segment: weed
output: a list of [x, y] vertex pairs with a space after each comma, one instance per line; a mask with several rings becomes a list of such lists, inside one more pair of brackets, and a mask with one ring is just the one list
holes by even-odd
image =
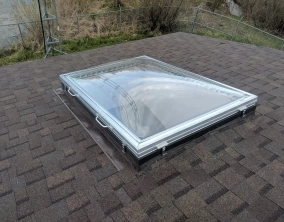
[[[75, 40], [64, 40], [62, 44], [63, 44], [64, 50], [68, 53], [78, 52], [101, 47], [108, 46], [125, 42], [137, 40], [141, 39], [155, 36], [155, 33], [136, 33], [138, 34], [126, 35], [119, 35], [110, 37], [90, 38], [86, 37], [81, 39]], [[28, 49], [19, 49], [17, 50], [13, 49], [2, 51], [0, 51], [0, 66], [12, 64], [19, 62], [28, 61], [42, 58], [44, 53], [43, 49], [38, 50], [35, 52], [30, 48]]]
[[144, 27], [145, 28], [152, 31], [159, 30], [159, 31], [164, 33], [171, 32], [176, 29], [177, 20], [179, 13], [179, 9], [183, 2], [183, 0], [175, 1], [177, 0], [141, 0], [141, 5], [146, 9], [144, 10], [143, 11], [143, 15], [140, 17], [143, 19]]

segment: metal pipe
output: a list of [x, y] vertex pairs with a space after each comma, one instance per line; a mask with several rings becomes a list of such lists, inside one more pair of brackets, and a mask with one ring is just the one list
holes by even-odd
[[244, 22], [239, 22], [247, 26], [257, 30], [271, 36], [283, 41], [284, 41], [284, 39], [281, 38], [269, 33], [258, 28], [248, 24]]
[[38, 5], [40, 17], [41, 26], [43, 39], [45, 54], [47, 52], [46, 49], [45, 36], [44, 32], [44, 28], [43, 24], [42, 17], [41, 7], [40, 0], [38, 0]]
[[205, 9], [200, 8], [201, 11], [208, 12], [208, 13], [216, 15], [222, 17], [232, 20], [238, 22], [236, 21], [240, 21], [238, 20], [233, 18], [220, 14], [210, 11], [209, 11]]
[[121, 5], [119, 3], [119, 10], [120, 14], [119, 12], [120, 24], [120, 31], [121, 33], [122, 20], [121, 9]]
[[199, 10], [201, 8], [197, 7], [195, 17], [193, 22], [192, 25], [191, 33], [193, 33], [195, 26], [196, 21], [198, 16]]
[[[50, 26], [50, 20], [48, 20], [49, 16], [49, 15], [47, 11], [47, 7], [46, 0], [44, 0], [44, 19], [47, 20], [47, 25], [48, 33], [47, 42], [52, 42], [52, 38]], [[52, 52], [52, 55], [54, 55], [54, 47], [51, 45], [49, 48], [47, 55], [48, 55], [48, 54], [51, 48]]]
[[24, 42], [21, 29], [19, 23], [18, 25], [19, 32], [21, 39], [23, 49], [24, 47], [25, 49], [24, 45]]
[[200, 25], [201, 26], [205, 27], [212, 30], [217, 31], [223, 34], [227, 35], [232, 36], [232, 35], [220, 30], [207, 26], [201, 23], [196, 22], [196, 24]]
[[241, 18], [238, 22], [236, 26], [232, 35], [231, 40], [232, 41], [234, 37], [237, 32], [237, 30], [239, 26], [240, 23], [244, 17], [241, 17]]
[[[63, 54], [62, 51], [61, 37], [60, 35], [59, 24], [58, 20], [56, 16], [57, 16], [57, 10], [56, 3], [55, 1], [57, 0], [53, 0], [53, 2], [55, 13], [56, 21], [55, 19], [56, 23], [56, 31], [59, 42], [60, 53], [61, 55]], [[54, 52], [54, 47], [53, 50]]]
[[62, 51], [56, 50], [58, 49], [54, 49], [54, 51], [56, 51], [62, 54], [68, 54]]
[[79, 19], [78, 14], [76, 14], [76, 18], [77, 28], [78, 33], [80, 33], [79, 23]]

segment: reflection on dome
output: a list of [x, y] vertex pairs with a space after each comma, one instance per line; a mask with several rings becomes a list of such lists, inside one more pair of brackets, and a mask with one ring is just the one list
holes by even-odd
[[[220, 89], [216, 86], [211, 84], [205, 84], [193, 79], [178, 76], [143, 67], [139, 69], [125, 69], [85, 78], [76, 79], [77, 84], [86, 91], [91, 98], [98, 104], [124, 125], [137, 136], [141, 139], [144, 139], [165, 130], [202, 115], [231, 102], [236, 98], [243, 96], [230, 89]], [[233, 97], [227, 95], [235, 95]]]

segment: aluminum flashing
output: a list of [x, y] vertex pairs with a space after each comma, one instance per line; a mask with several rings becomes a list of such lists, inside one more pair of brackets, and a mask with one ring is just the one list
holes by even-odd
[[122, 147], [131, 153], [138, 161], [159, 151], [184, 138], [194, 134], [234, 116], [244, 115], [247, 110], [251, 110], [256, 106], [257, 96], [223, 84], [182, 69], [173, 66], [148, 57], [140, 57], [119, 61], [99, 66], [90, 69], [59, 75], [64, 89], [69, 95], [75, 98], [90, 112], [91, 112], [99, 125], [110, 130], [121, 142]]

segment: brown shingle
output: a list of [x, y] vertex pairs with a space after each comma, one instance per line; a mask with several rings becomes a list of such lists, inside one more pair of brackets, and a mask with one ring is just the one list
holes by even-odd
[[[283, 205], [284, 163], [284, 125], [283, 118], [284, 102], [283, 98], [284, 86], [284, 52], [232, 42], [183, 33], [176, 33], [63, 56], [8, 66], [0, 67], [0, 202], [3, 209], [0, 213], [1, 218], [14, 221], [18, 218], [28, 221], [64, 221], [68, 220], [110, 221], [142, 220], [147, 221], [167, 220], [214, 221], [282, 221], [284, 217]], [[259, 95], [259, 105], [254, 115], [235, 120], [182, 146], [177, 153], [171, 153], [139, 173], [129, 165], [119, 172], [74, 117], [57, 98], [51, 89], [60, 87], [58, 75], [69, 72], [83, 69], [109, 62], [142, 55], [146, 55], [224, 83]]]

